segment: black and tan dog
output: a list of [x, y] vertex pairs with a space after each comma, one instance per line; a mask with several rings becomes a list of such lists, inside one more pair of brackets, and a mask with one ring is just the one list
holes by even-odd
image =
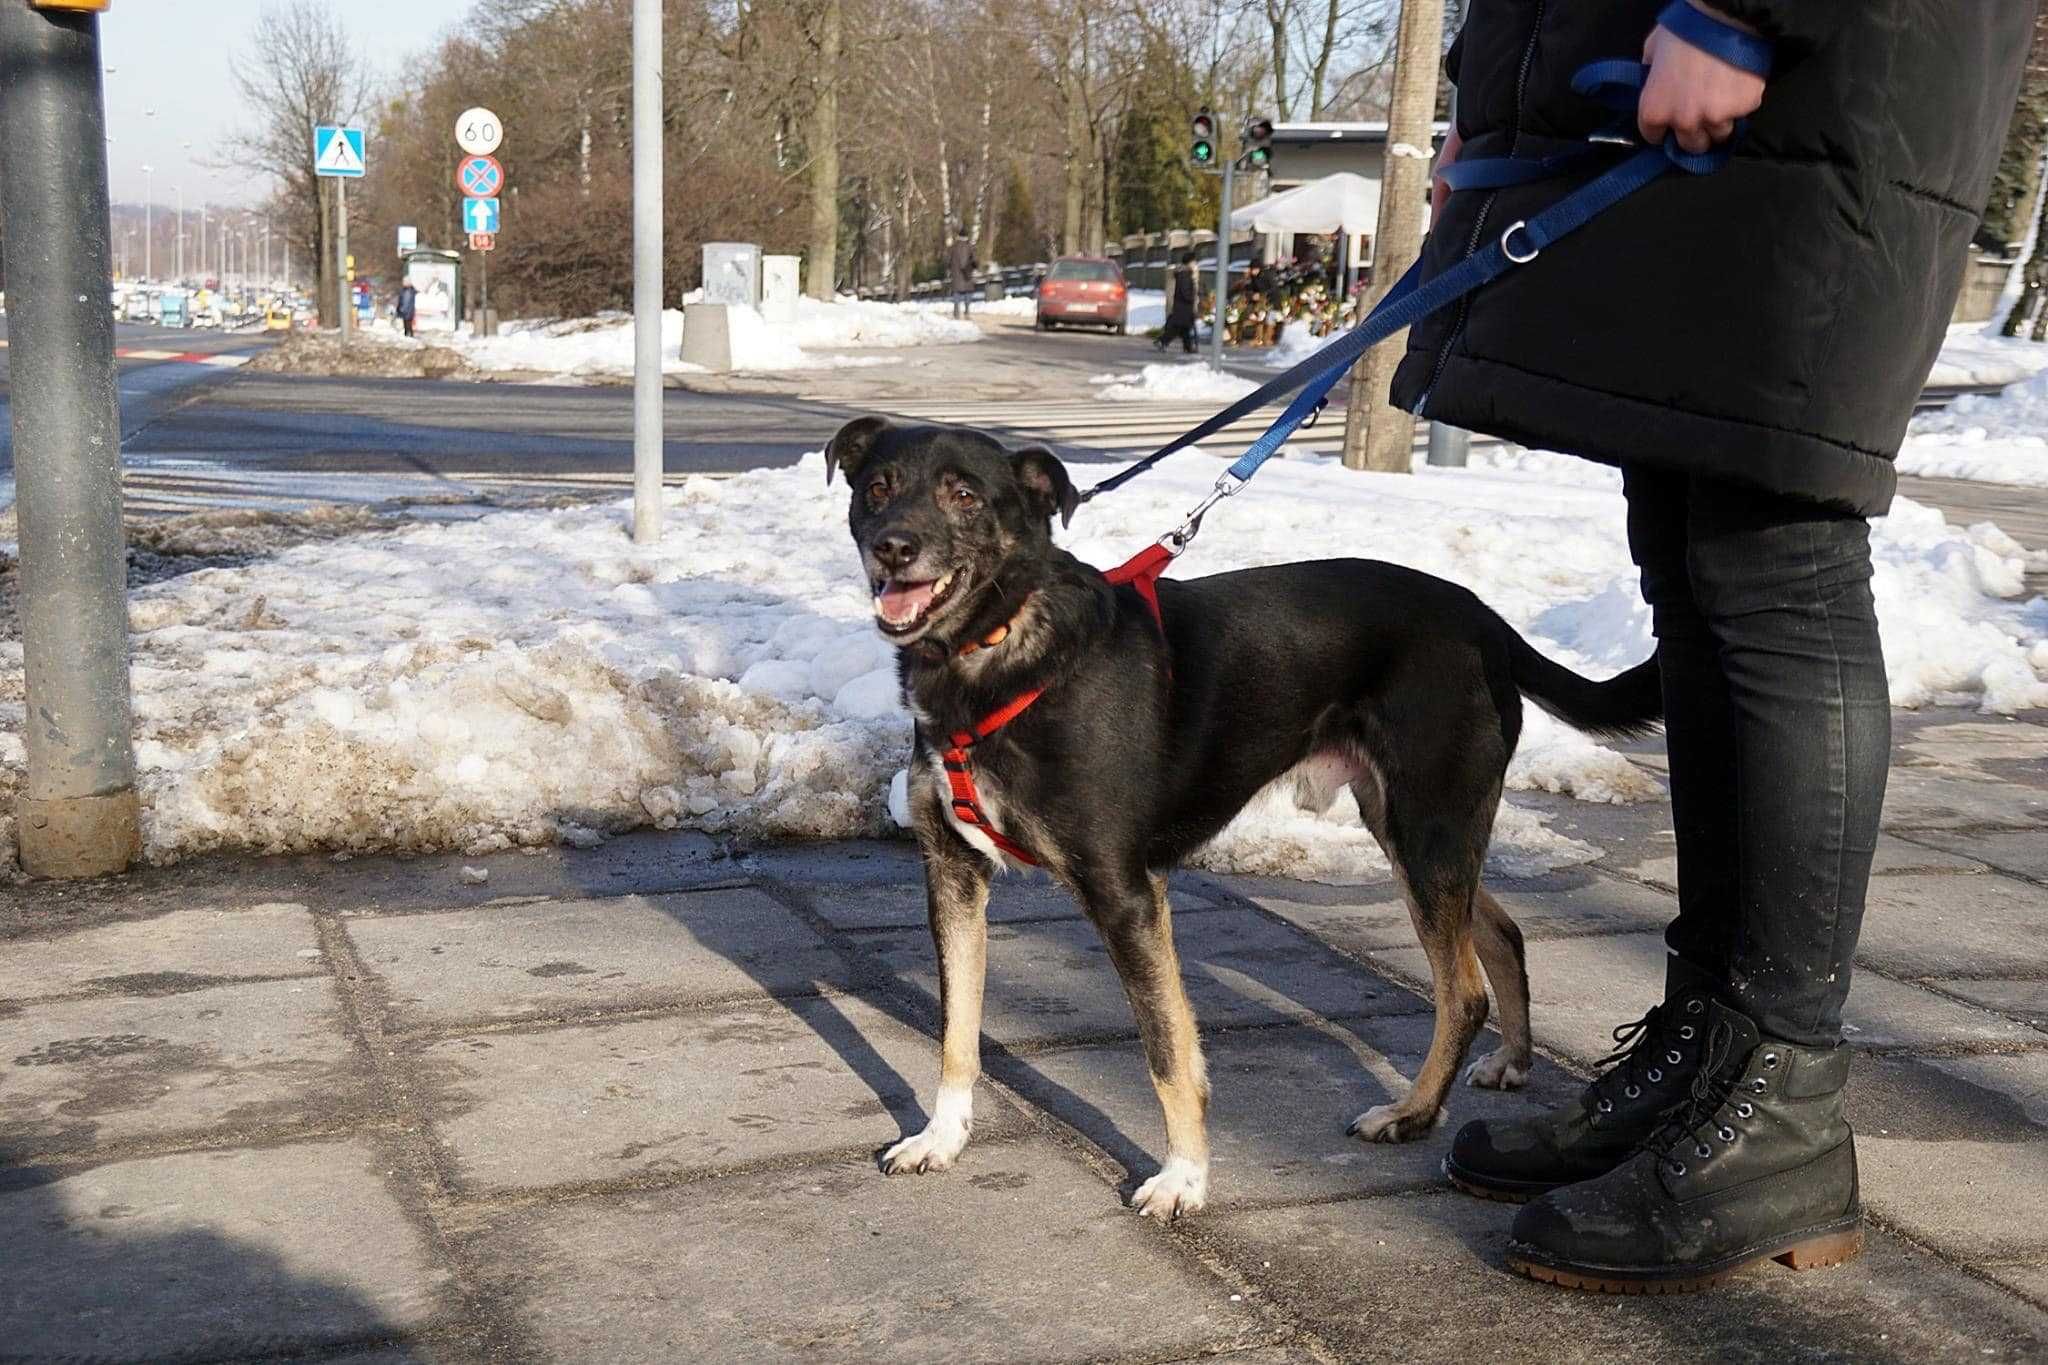
[[827, 477], [840, 470], [852, 485], [850, 525], [869, 577], [879, 629], [899, 648], [903, 691], [918, 723], [909, 794], [926, 873], [943, 1008], [942, 1077], [929, 1125], [883, 1155], [889, 1173], [945, 1169], [969, 1138], [985, 978], [986, 904], [991, 871], [1028, 858], [1072, 890], [1101, 934], [1135, 1012], [1168, 1132], [1168, 1159], [1132, 1199], [1140, 1213], [1173, 1216], [1199, 1209], [1207, 1198], [1206, 1071], [1173, 942], [1163, 875], [1217, 833], [1265, 786], [1292, 774], [1306, 800], [1325, 806], [1345, 783], [1394, 868], [1434, 975], [1435, 1033], [1410, 1094], [1358, 1116], [1350, 1131], [1367, 1140], [1404, 1141], [1429, 1131], [1487, 1010], [1481, 963], [1503, 1010], [1501, 1047], [1471, 1068], [1475, 1085], [1519, 1086], [1531, 1061], [1522, 935], [1479, 881], [1506, 766], [1520, 733], [1522, 692], [1571, 724], [1600, 733], [1637, 733], [1661, 714], [1654, 659], [1602, 684], [1544, 659], [1468, 590], [1416, 571], [1362, 559], [1296, 563], [1158, 584], [1158, 620], [1134, 587], [1114, 585], [1051, 542], [1050, 517], [1071, 517], [1078, 499], [1063, 465], [1045, 448], [1010, 450], [979, 432], [866, 418], [844, 426], [826, 450]]

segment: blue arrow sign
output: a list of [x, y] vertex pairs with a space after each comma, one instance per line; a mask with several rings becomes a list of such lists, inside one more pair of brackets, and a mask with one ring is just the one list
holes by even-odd
[[458, 168], [459, 186], [465, 196], [481, 198], [497, 196], [502, 184], [502, 167], [493, 157], [483, 155], [466, 158]]
[[471, 198], [464, 201], [463, 214], [465, 231], [471, 233], [494, 233], [499, 230], [500, 212], [500, 201], [496, 198]]
[[332, 125], [317, 125], [314, 130], [314, 155], [316, 176], [361, 178], [366, 172], [365, 137], [363, 130]]

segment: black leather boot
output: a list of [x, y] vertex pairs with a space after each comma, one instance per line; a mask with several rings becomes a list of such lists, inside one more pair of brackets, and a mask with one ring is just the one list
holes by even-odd
[[1687, 1097], [1715, 1011], [1720, 1008], [1696, 979], [1688, 984], [1674, 981], [1668, 1000], [1634, 1023], [1613, 1030], [1618, 1049], [1602, 1062], [1603, 1074], [1588, 1085], [1575, 1102], [1534, 1118], [1500, 1121], [1474, 1120], [1461, 1127], [1442, 1166], [1446, 1175], [1459, 1189], [1485, 1198], [1519, 1203], [1554, 1189], [1605, 1174], [1631, 1155], [1656, 1128], [1664, 1114]]
[[1749, 1019], [1718, 1008], [1705, 1059], [1686, 1104], [1673, 1111], [1639, 1152], [1604, 1176], [1554, 1191], [1528, 1204], [1515, 1218], [1508, 1250], [1509, 1267], [1528, 1276], [1572, 1288], [1613, 1293], [1683, 1293], [1707, 1288], [1766, 1258], [1800, 1269], [1840, 1264], [1861, 1252], [1863, 1232], [1853, 1140], [1841, 1103], [1851, 1056], [1846, 1046], [1800, 1047], [1761, 1037]]

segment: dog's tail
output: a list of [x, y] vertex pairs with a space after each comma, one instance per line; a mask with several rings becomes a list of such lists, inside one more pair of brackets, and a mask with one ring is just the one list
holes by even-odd
[[1582, 730], [1617, 737], [1634, 737], [1648, 732], [1664, 716], [1657, 655], [1604, 682], [1590, 680], [1539, 653], [1510, 626], [1509, 630], [1511, 672], [1517, 688], [1549, 713]]

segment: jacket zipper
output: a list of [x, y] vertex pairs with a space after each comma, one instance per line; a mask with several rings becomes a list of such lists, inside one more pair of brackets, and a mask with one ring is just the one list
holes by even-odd
[[[1535, 15], [1518, 71], [1513, 132], [1510, 148], [1510, 156], [1517, 148], [1526, 99], [1526, 86], [1547, 6], [1547, 0], [1537, 0]], [[1465, 328], [1471, 300], [1470, 295], [1460, 301], [1453, 325], [1440, 349], [1429, 381], [1418, 402], [1418, 411], [1427, 418], [1429, 401]], [[1463, 257], [1470, 258], [1476, 251], [1498, 191], [1489, 194], [1476, 217]]]

